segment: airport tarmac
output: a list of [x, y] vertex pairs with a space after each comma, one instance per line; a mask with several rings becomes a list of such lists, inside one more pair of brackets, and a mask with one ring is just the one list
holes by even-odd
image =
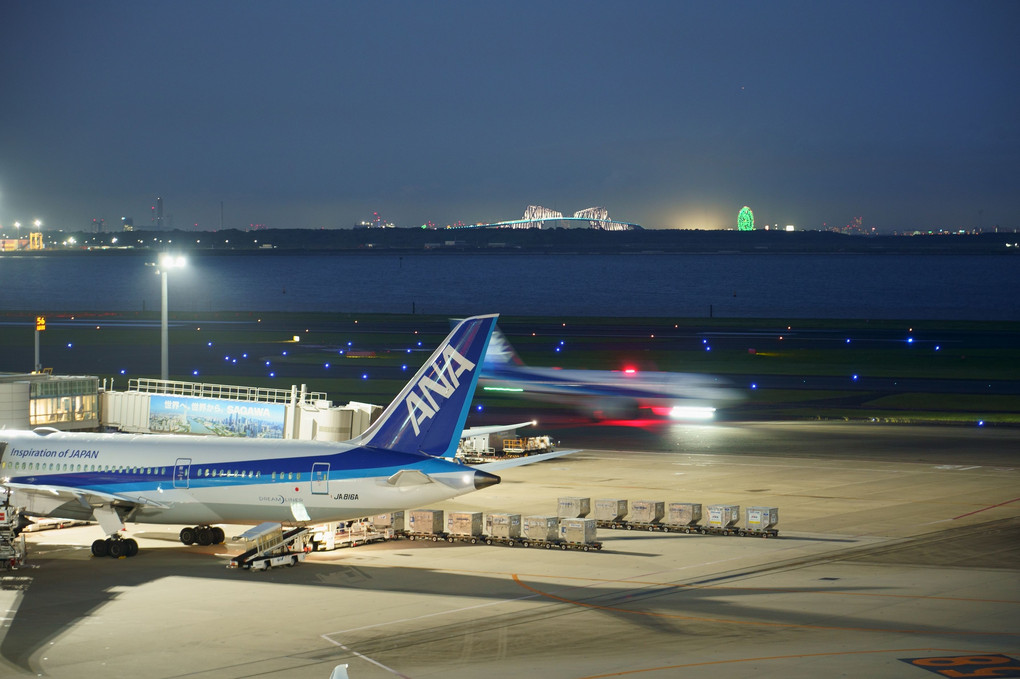
[[[979, 676], [1020, 676], [1020, 431], [933, 430], [931, 437], [902, 435], [903, 429], [857, 425], [728, 423], [702, 434], [704, 442], [640, 450], [589, 448], [571, 456], [503, 472], [503, 483], [444, 504], [446, 510], [555, 514], [560, 495], [779, 506], [781, 537], [766, 539], [600, 530], [604, 551], [587, 553], [533, 548], [397, 541], [311, 555], [302, 566], [259, 572], [227, 570], [225, 553], [238, 554], [241, 546], [184, 547], [176, 540], [179, 527], [128, 524], [143, 551], [132, 559], [92, 558], [87, 548], [100, 529], [90, 526], [29, 534], [29, 567], [3, 575], [0, 676], [291, 677], [325, 679], [336, 664], [347, 663], [352, 679], [394, 677], [650, 677], [874, 677]], [[911, 450], [937, 438], [942, 443], [933, 457]], [[770, 450], [756, 455], [756, 439]]]

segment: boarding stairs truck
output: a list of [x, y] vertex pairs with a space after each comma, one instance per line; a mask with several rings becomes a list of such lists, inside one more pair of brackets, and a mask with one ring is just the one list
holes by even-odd
[[308, 527], [298, 527], [284, 531], [281, 523], [267, 522], [258, 525], [235, 537], [234, 540], [243, 540], [252, 545], [250, 549], [230, 560], [227, 568], [243, 568], [253, 570], [267, 570], [275, 566], [293, 566], [304, 560], [306, 555], [303, 548], [303, 539], [308, 533]]

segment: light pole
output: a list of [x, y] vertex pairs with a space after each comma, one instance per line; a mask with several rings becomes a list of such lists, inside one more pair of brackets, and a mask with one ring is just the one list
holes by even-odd
[[161, 309], [161, 377], [163, 381], [168, 381], [168, 279], [167, 274], [170, 269], [183, 268], [187, 263], [183, 256], [175, 256], [168, 253], [160, 254], [158, 265], [162, 280]]

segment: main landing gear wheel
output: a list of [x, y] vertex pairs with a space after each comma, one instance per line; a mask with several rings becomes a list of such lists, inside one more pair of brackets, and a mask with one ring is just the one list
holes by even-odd
[[205, 525], [194, 527], [186, 527], [181, 530], [179, 536], [180, 541], [186, 545], [191, 545], [196, 543], [202, 546], [206, 546], [216, 544], [222, 544], [225, 540], [225, 534], [222, 528]]
[[139, 551], [139, 547], [136, 541], [130, 538], [125, 539], [119, 538], [96, 539], [91, 546], [91, 552], [93, 556], [100, 557], [109, 556], [115, 558], [125, 557], [128, 558], [137, 555]]

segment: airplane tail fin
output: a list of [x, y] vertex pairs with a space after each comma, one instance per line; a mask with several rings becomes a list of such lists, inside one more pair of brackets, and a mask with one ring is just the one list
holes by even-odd
[[495, 327], [497, 315], [486, 315], [465, 319], [458, 324], [380, 416], [354, 443], [404, 452], [419, 452], [435, 456], [451, 457], [455, 454], [471, 403], [486, 350]]
[[516, 366], [520, 366], [524, 365], [515, 350], [500, 330], [497, 327], [493, 332], [491, 340], [484, 357], [484, 364], [489, 367]]

